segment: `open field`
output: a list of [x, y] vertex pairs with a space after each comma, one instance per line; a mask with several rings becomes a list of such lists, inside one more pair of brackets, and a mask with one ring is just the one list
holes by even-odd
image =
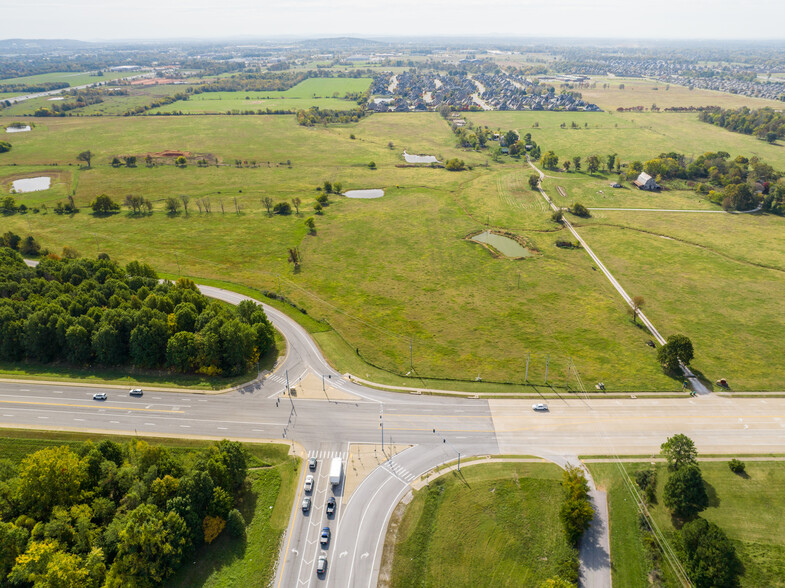
[[[460, 475], [453, 471], [417, 492], [405, 511], [398, 532], [389, 586], [481, 586], [538, 586], [547, 579], [563, 574], [563, 565], [574, 555], [565, 538], [558, 515], [562, 494], [560, 485], [561, 471], [556, 465], [507, 463], [467, 466], [462, 469]], [[391, 543], [388, 535], [383, 560], [389, 558]]]
[[[5, 226], [21, 234], [33, 234], [47, 247], [58, 252], [66, 243], [91, 256], [101, 250], [120, 260], [145, 259], [161, 271], [280, 292], [307, 310], [311, 318], [329, 321], [315, 336], [337, 368], [390, 384], [429, 387], [418, 379], [449, 378], [522, 383], [527, 353], [531, 356], [530, 383], [542, 385], [547, 361], [550, 385], [565, 386], [571, 359], [586, 382], [604, 381], [610, 390], [677, 390], [681, 384], [662, 374], [645, 342], [650, 336], [632, 324], [620, 299], [582, 251], [556, 248], [555, 240], [568, 238], [527, 182], [531, 170], [523, 161], [506, 158], [498, 164], [485, 154], [459, 150], [446, 123], [434, 113], [373, 115], [353, 125], [307, 128], [296, 125], [292, 116], [240, 117], [203, 116], [196, 122], [175, 117], [71, 118], [40, 120], [33, 132], [12, 136], [13, 150], [0, 156], [0, 182], [20, 170], [36, 171], [35, 164], [54, 164], [70, 173], [82, 212], [71, 217], [40, 213], [4, 217]], [[770, 289], [780, 284], [759, 281], [756, 267], [744, 275], [771, 325], [746, 311], [705, 309], [724, 300], [715, 276], [731, 279], [727, 261], [708, 253], [681, 261], [677, 252], [663, 258], [637, 250], [648, 236], [593, 225], [585, 235], [602, 257], [632, 295], [643, 294], [653, 323], [666, 335], [683, 331], [696, 341], [696, 367], [710, 378], [731, 377], [724, 367], [734, 359], [749, 356], [744, 378], [734, 372], [732, 383], [740, 388], [775, 388], [778, 370], [766, 370], [766, 362], [776, 361], [772, 336], [781, 323]], [[544, 149], [575, 136], [587, 143], [568, 147], [584, 157], [606, 140], [643, 160], [705, 134], [702, 150], [751, 146], [776, 153], [778, 148], [695, 121], [693, 115], [639, 115], [626, 119], [606, 113], [472, 113], [493, 127], [529, 129], [536, 119], [541, 126], [532, 133]], [[544, 185], [555, 199], [557, 184], [567, 187], [566, 205], [580, 198], [587, 205], [643, 205], [656, 197], [657, 207], [712, 208], [690, 192], [666, 192], [656, 195], [621, 189], [613, 201], [597, 194], [608, 182], [578, 174], [555, 173]], [[463, 238], [488, 226], [515, 232], [529, 240], [540, 254], [522, 261], [493, 258], [486, 249]], [[130, 192], [152, 199], [155, 209], [152, 215], [95, 217], [84, 207], [101, 192], [120, 201]], [[385, 198], [363, 201], [333, 195], [322, 216], [313, 214], [315, 187], [327, 179], [343, 183], [343, 189], [385, 188]], [[212, 154], [223, 165], [206, 167], [144, 166], [144, 154], [166, 149]], [[473, 169], [458, 173], [427, 167], [400, 167], [403, 152], [463, 158]], [[275, 202], [301, 197], [301, 215], [268, 217], [261, 201], [267, 195]], [[774, 220], [740, 240], [739, 248], [754, 254], [756, 239], [763, 238], [775, 250]], [[165, 215], [162, 200], [178, 193], [191, 196], [190, 215]], [[94, 151], [93, 170], [68, 167], [80, 150]], [[138, 155], [138, 168], [113, 168], [107, 164], [114, 155]], [[305, 262], [297, 274], [286, 261], [286, 248], [298, 246]], [[599, 128], [560, 130], [559, 123], [581, 116]], [[726, 314], [737, 332], [752, 331], [729, 342], [713, 335], [726, 330]], [[59, 200], [44, 191], [17, 199], [28, 203]], [[670, 222], [671, 216], [640, 212], [640, 222]], [[610, 222], [615, 213], [598, 212], [586, 225]], [[195, 199], [211, 200], [213, 214], [199, 213]], [[308, 236], [303, 219], [314, 216], [318, 234]], [[662, 260], [699, 270], [675, 274]], [[655, 236], [652, 251], [677, 244]], [[416, 381], [397, 375], [410, 371], [410, 343]], [[713, 214], [698, 217], [716, 222], [731, 215]], [[691, 231], [688, 218], [677, 217], [682, 231]], [[657, 138], [658, 144], [646, 145], [640, 134]], [[249, 163], [235, 168], [236, 158]], [[607, 237], [614, 230], [625, 238]], [[655, 125], [661, 132], [640, 129]]]
[[[247, 443], [243, 445], [249, 454], [249, 489], [242, 494], [239, 506], [246, 522], [247, 541], [237, 541], [224, 532], [210, 545], [203, 546], [194, 556], [194, 565], [186, 560], [179, 572], [167, 582], [167, 586], [235, 586], [240, 583], [245, 586], [265, 586], [272, 580], [280, 539], [287, 525], [298, 478], [300, 460], [290, 457], [288, 445], [256, 443]], [[28, 454], [50, 446], [67, 445], [76, 450], [79, 444], [89, 440], [95, 443], [101, 440], [126, 441], [138, 438], [130, 436], [9, 429], [2, 429], [0, 433], [0, 455], [17, 465]], [[175, 454], [183, 454], [208, 447], [213, 442], [176, 438], [144, 437], [148, 443], [166, 447]]]
[[[785, 149], [778, 145], [772, 145], [748, 135], [736, 133], [698, 121], [698, 114], [654, 113], [639, 114], [608, 112], [603, 113], [498, 111], [465, 113], [465, 118], [477, 124], [486, 125], [493, 129], [516, 129], [521, 135], [529, 132], [544, 151], [553, 150], [562, 161], [566, 157], [581, 156], [584, 160], [590, 154], [606, 155], [616, 152], [623, 162], [644, 161], [656, 157], [662, 152], [675, 151], [692, 157], [709, 151], [726, 150], [733, 157], [740, 154], [750, 157], [756, 155], [777, 169], [785, 170]], [[580, 128], [570, 129], [571, 122], [576, 123]], [[566, 123], [567, 128], [560, 128], [561, 123]], [[540, 127], [534, 128], [536, 122]]]
[[131, 72], [104, 72], [102, 76], [91, 75], [91, 72], [55, 72], [22, 77], [12, 78], [0, 79], [0, 89], [3, 85], [12, 84], [33, 84], [61, 82], [67, 83], [72, 87], [111, 81], [117, 79], [138, 75], [139, 71]]
[[[592, 83], [598, 85], [594, 88], [576, 88], [582, 95], [584, 100], [596, 104], [605, 110], [614, 110], [619, 107], [627, 108], [641, 106], [650, 109], [653, 104], [662, 109], [670, 107], [709, 106], [719, 106], [725, 108], [735, 108], [746, 106], [753, 108], [769, 107], [774, 108], [782, 108], [781, 102], [710, 90], [698, 89], [691, 90], [687, 87], [670, 84], [650, 79], [614, 77], [592, 77]], [[620, 84], [625, 85], [624, 89], [619, 89]], [[604, 83], [609, 86], [603, 88]]]
[[[626, 180], [622, 182], [623, 188], [611, 188], [610, 184], [619, 180], [616, 173], [603, 173], [593, 176], [583, 173], [571, 172], [567, 173], [548, 170], [546, 179], [542, 183], [543, 188], [551, 199], [559, 206], [566, 207], [578, 202], [588, 207], [635, 208], [689, 210], [707, 210], [722, 211], [721, 207], [712, 203], [704, 196], [688, 190], [665, 190], [658, 192], [641, 191]], [[605, 214], [605, 211], [592, 211], [593, 217], [598, 218]], [[562, 187], [566, 193], [566, 199], [557, 188]]]
[[[128, 95], [112, 96], [101, 96], [103, 102], [89, 105], [69, 112], [75, 116], [98, 115], [122, 115], [134, 108], [151, 104], [154, 100], [180, 92], [184, 92], [186, 86], [165, 85], [146, 85], [142, 86], [126, 85], [121, 87], [128, 91]], [[16, 103], [0, 111], [0, 116], [6, 117], [25, 116], [30, 116], [39, 108], [49, 108], [56, 103], [50, 99], [56, 96], [45, 96]], [[61, 93], [65, 100], [71, 102], [76, 99]], [[36, 121], [43, 120], [37, 118]]]
[[[700, 516], [720, 526], [733, 541], [745, 569], [740, 586], [754, 588], [761, 586], [785, 587], [783, 572], [785, 568], [785, 539], [780, 531], [780, 522], [785, 515], [782, 498], [785, 487], [785, 465], [781, 462], [747, 462], [747, 477], [738, 476], [730, 471], [726, 462], [702, 462], [701, 467], [710, 499], [710, 506]], [[637, 509], [622, 482], [617, 464], [589, 464], [596, 483], [608, 491], [611, 529], [611, 555], [614, 585], [636, 588], [649, 586], [647, 575], [651, 567], [639, 528]], [[662, 493], [668, 475], [666, 464], [656, 464], [658, 479], [658, 503], [650, 508], [655, 521], [672, 544], [676, 532], [668, 512], [662, 504]], [[643, 464], [623, 464], [631, 476], [635, 471], [651, 467], [648, 463]], [[666, 569], [667, 586], [676, 586], [670, 572]]]
[[358, 107], [356, 102], [341, 99], [346, 93], [365, 92], [371, 83], [371, 78], [310, 78], [288, 90], [282, 91], [252, 92], [243, 91], [235, 92], [209, 92], [193, 95], [186, 101], [180, 101], [152, 110], [153, 114], [157, 112], [214, 113], [222, 114], [228, 111], [265, 110], [282, 110], [295, 111], [316, 106], [325, 110], [347, 110]]

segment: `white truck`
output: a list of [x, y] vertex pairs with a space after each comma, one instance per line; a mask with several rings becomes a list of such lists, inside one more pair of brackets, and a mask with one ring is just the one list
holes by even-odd
[[339, 457], [334, 457], [331, 462], [329, 479], [332, 486], [336, 486], [341, 483], [342, 475], [342, 459]]

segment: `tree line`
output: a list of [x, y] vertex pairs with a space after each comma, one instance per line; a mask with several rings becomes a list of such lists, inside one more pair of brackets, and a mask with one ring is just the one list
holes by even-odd
[[225, 529], [240, 541], [245, 540], [245, 521], [236, 506], [247, 475], [247, 453], [240, 443], [223, 440], [202, 451], [175, 452], [138, 439], [121, 444], [111, 440], [48, 447], [27, 455], [18, 464], [8, 459], [0, 459], [0, 586], [107, 588], [160, 586], [199, 547], [214, 540]]
[[753, 110], [746, 107], [735, 109], [726, 109], [718, 108], [701, 112], [699, 116], [699, 120], [736, 132], [751, 135], [773, 144], [778, 139], [785, 138], [785, 113], [767, 107]]
[[182, 278], [174, 282], [159, 282], [157, 274], [149, 265], [134, 261], [123, 267], [102, 254], [100, 259], [62, 259], [50, 254], [35, 268], [27, 268], [18, 252], [3, 247], [0, 251], [0, 359], [10, 361], [65, 362], [74, 366], [101, 365], [105, 366], [128, 365], [147, 369], [166, 368], [179, 372], [193, 372], [209, 375], [234, 375], [243, 373], [274, 346], [274, 331], [262, 308], [252, 301], [244, 301], [236, 307], [227, 307], [202, 295], [192, 281]]

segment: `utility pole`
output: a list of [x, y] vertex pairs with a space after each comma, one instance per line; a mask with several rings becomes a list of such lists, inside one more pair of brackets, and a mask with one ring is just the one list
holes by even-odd
[[411, 371], [414, 371], [413, 364], [413, 336], [411, 336], [410, 339], [410, 367]]
[[179, 260], [177, 252], [174, 252], [178, 268], [178, 276], [182, 275], [181, 274]]
[[383, 404], [384, 403], [380, 404], [380, 419], [381, 435], [381, 439], [382, 451], [384, 454], [384, 439], [383, 418]]
[[530, 353], [527, 353], [526, 367], [525, 376], [525, 382], [528, 383], [528, 373], [529, 369]]
[[548, 374], [549, 362], [549, 354], [547, 354], [546, 357], [546, 362], [545, 381], [545, 385], [547, 385]]
[[520, 286], [520, 273], [518, 273], [517, 278], [517, 287], [519, 290]]
[[458, 456], [457, 467], [457, 471], [460, 472], [460, 461], [461, 453], [450, 443], [445, 439], [447, 438], [443, 438], [443, 443], [447, 443], [454, 450], [455, 450]]

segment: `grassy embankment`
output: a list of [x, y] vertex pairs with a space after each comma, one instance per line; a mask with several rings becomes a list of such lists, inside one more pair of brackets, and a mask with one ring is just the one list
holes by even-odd
[[[781, 521], [785, 513], [782, 499], [785, 488], [785, 462], [746, 462], [747, 477], [736, 475], [730, 471], [726, 462], [702, 462], [701, 467], [710, 498], [710, 507], [700, 515], [721, 527], [733, 541], [745, 571], [741, 578], [741, 587], [756, 588], [762, 586], [778, 587], [785, 586], [785, 538], [781, 532]], [[651, 561], [644, 546], [634, 502], [624, 487], [616, 464], [589, 464], [596, 483], [608, 490], [611, 524], [611, 554], [614, 584], [631, 588], [645, 588], [650, 585], [647, 576], [651, 568]], [[657, 496], [659, 502], [650, 509], [655, 521], [672, 544], [677, 533], [670, 516], [662, 504], [664, 483], [668, 480], [666, 464], [657, 464], [658, 481]], [[630, 475], [640, 469], [651, 467], [648, 463], [636, 464], [623, 464]], [[679, 586], [671, 579], [672, 574], [665, 568], [666, 586]]]
[[545, 580], [558, 575], [573, 553], [565, 538], [558, 515], [561, 502], [561, 471], [556, 465], [506, 463], [469, 466], [461, 469], [461, 475], [451, 472], [415, 493], [413, 500], [406, 508], [395, 538], [388, 534], [382, 564], [393, 556], [389, 586], [467, 586], [471, 585], [514, 586], [537, 586]]
[[[168, 118], [66, 119], [41, 121], [34, 131], [14, 139], [14, 148], [0, 163], [67, 165], [81, 149], [90, 148], [95, 152], [94, 169], [80, 171], [76, 201], [83, 206], [103, 191], [120, 200], [129, 192], [141, 194], [155, 201], [156, 213], [132, 218], [126, 211], [109, 218], [95, 218], [85, 210], [71, 218], [45, 214], [5, 217], [4, 222], [14, 231], [33, 234], [54, 251], [67, 244], [87, 253], [105, 251], [122, 262], [141, 257], [165, 273], [177, 274], [177, 252], [181, 274], [282, 292], [318, 320], [325, 319], [337, 330], [322, 330], [314, 336], [339, 369], [395, 385], [457, 387], [453, 382], [432, 385], [428, 378], [451, 377], [522, 382], [527, 352], [531, 354], [529, 382], [542, 385], [549, 354], [549, 383], [564, 386], [571, 357], [586, 382], [605, 381], [610, 390], [675, 390], [680, 384], [662, 375], [645, 343], [649, 336], [632, 325], [620, 300], [583, 252], [555, 248], [554, 241], [565, 238], [525, 179], [531, 171], [520, 161], [493, 162], [485, 155], [457, 150], [448, 126], [435, 114], [375, 115], [354, 125], [311, 128], [298, 127], [292, 117], [200, 117], [198, 122]], [[642, 159], [692, 142], [695, 149], [721, 148], [751, 154], [754, 148], [778, 166], [775, 147], [695, 121], [694, 115], [620, 115], [581, 113], [498, 113], [470, 114], [494, 127], [530, 130], [545, 148], [568, 148], [585, 157], [600, 145]], [[257, 162], [257, 167], [197, 167], [111, 168], [107, 162], [116, 154], [156, 152], [167, 148], [213, 154], [230, 164], [236, 159]], [[497, 259], [462, 237], [487, 225], [516, 232], [531, 240], [541, 254], [524, 261]], [[313, 214], [314, 188], [326, 179], [342, 182], [344, 189], [385, 187], [386, 197], [368, 202], [334, 197], [322, 216], [316, 215], [317, 235], [308, 235], [302, 219]], [[455, 174], [441, 169], [398, 167], [403, 149], [444, 159], [459, 156], [475, 168]], [[302, 198], [301, 216], [268, 218], [260, 200], [266, 195], [276, 201]], [[696, 308], [684, 303], [653, 319], [665, 335], [680, 331], [680, 317]], [[192, 197], [190, 216], [163, 214], [162, 199], [184, 192]], [[414, 374], [425, 380], [406, 378], [370, 368], [361, 359], [400, 374], [409, 372], [409, 345], [413, 338]], [[304, 260], [301, 271], [293, 274], [285, 249], [298, 245]], [[724, 355], [724, 343], [701, 341], [700, 353]], [[558, 126], [573, 119], [591, 121], [591, 129], [565, 130]], [[192, 200], [210, 197], [214, 213], [200, 215]], [[687, 194], [673, 194], [672, 206], [694, 207]], [[752, 371], [749, 386], [767, 385], [766, 375]], [[723, 376], [699, 366], [710, 378]], [[367, 169], [369, 160], [377, 162], [378, 170]], [[758, 354], [754, 343], [745, 353]], [[24, 198], [48, 198], [42, 193]]]
[[[243, 544], [224, 533], [210, 545], [201, 548], [192, 560], [196, 563], [185, 562], [180, 570], [166, 585], [173, 587], [200, 586], [206, 587], [227, 586], [266, 586], [272, 580], [279, 543], [288, 522], [299, 473], [300, 460], [289, 456], [288, 445], [245, 443], [245, 447], [249, 453], [250, 487], [241, 497], [240, 509], [246, 521], [247, 539]], [[69, 445], [74, 447], [88, 440], [96, 442], [105, 438], [117, 441], [133, 440], [130, 436], [5, 429], [0, 431], [0, 455], [17, 464], [28, 454], [43, 448], [56, 445]], [[175, 453], [183, 453], [208, 447], [211, 442], [200, 440], [144, 437], [148, 443], [165, 446]]]

